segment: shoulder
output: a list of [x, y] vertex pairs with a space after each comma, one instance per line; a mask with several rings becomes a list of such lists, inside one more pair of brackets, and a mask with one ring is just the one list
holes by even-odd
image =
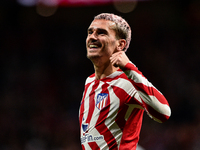
[[130, 96], [131, 96], [131, 97], [135, 95], [136, 91], [134, 84], [131, 79], [128, 78], [124, 72], [120, 70], [118, 73], [119, 73], [118, 76], [117, 76], [113, 79], [107, 82], [115, 91], [119, 91], [122, 94], [124, 92]]
[[87, 77], [85, 83], [86, 86], [87, 84], [93, 82], [95, 79], [95, 73], [93, 73], [93, 74]]
[[129, 88], [133, 87], [133, 85], [131, 79], [129, 79], [125, 73], [120, 69], [116, 72], [115, 77], [110, 78], [110, 80], [108, 81], [111, 85], [116, 86], [123, 88], [127, 88], [125, 87]]

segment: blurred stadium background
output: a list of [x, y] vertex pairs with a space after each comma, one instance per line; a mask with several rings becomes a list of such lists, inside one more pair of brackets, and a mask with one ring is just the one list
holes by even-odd
[[86, 77], [93, 73], [93, 67], [90, 61], [86, 57], [85, 40], [87, 32], [86, 31], [94, 16], [102, 12], [106, 12], [115, 13], [125, 18], [129, 23], [132, 28], [132, 41], [129, 49], [127, 53], [129, 57], [152, 83], [165, 95], [169, 102], [172, 110], [172, 115], [169, 121], [163, 124], [160, 124], [153, 121], [145, 114], [139, 144], [147, 150], [200, 150], [200, 112], [199, 112], [200, 100], [199, 96], [200, 88], [200, 1], [196, 0], [184, 1], [178, 0], [132, 1], [120, 3], [113, 0], [18, 0], [0, 0], [0, 7], [0, 114], [0, 150], [80, 150], [78, 114], [78, 111]]

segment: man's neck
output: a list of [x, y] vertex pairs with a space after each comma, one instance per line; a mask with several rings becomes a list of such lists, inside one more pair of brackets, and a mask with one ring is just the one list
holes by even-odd
[[114, 67], [110, 62], [109, 64], [101, 66], [96, 66], [94, 65], [95, 72], [95, 76], [96, 80], [98, 80], [102, 79], [111, 74], [119, 69], [118, 67]]

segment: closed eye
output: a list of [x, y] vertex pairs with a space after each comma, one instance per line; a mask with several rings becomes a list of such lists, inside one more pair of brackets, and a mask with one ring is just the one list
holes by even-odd
[[[96, 34], [99, 35], [107, 35], [108, 34], [107, 30], [101, 28], [97, 28], [96, 30]], [[94, 33], [95, 32], [93, 28], [89, 28], [88, 31], [88, 35], [90, 35]]]
[[102, 35], [103, 34], [107, 35], [108, 32], [106, 30], [102, 29], [98, 29], [97, 32], [98, 35]]
[[88, 35], [92, 34], [93, 32], [93, 30], [92, 29], [88, 29]]

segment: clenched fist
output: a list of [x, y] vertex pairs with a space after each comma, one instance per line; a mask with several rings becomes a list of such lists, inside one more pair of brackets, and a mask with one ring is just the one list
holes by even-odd
[[126, 64], [130, 61], [128, 57], [127, 56], [124, 51], [121, 51], [117, 52], [113, 54], [112, 55], [110, 58], [110, 60], [113, 66], [118, 67], [122, 68], [121, 69], [125, 67]]

